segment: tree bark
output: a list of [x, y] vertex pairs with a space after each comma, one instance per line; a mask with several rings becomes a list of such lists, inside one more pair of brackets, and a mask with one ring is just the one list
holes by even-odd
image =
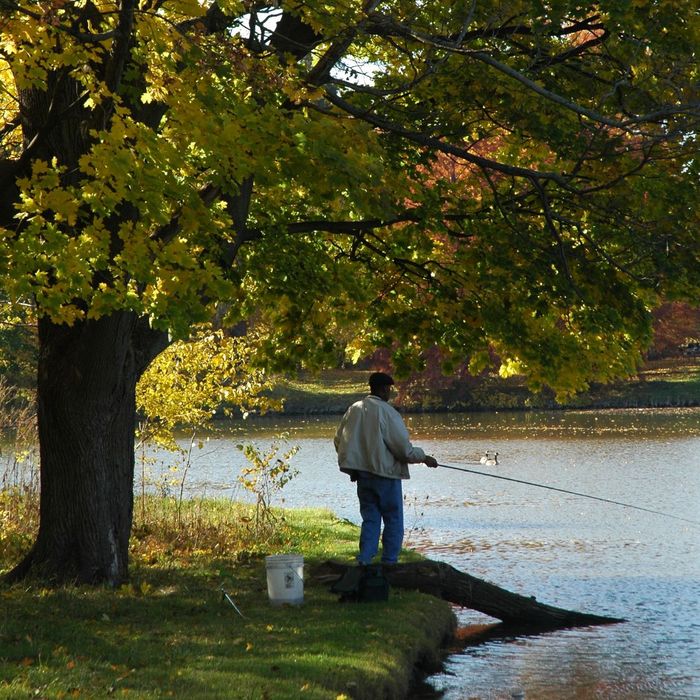
[[[540, 603], [533, 597], [522, 596], [460, 571], [446, 563], [428, 560], [414, 563], [398, 564], [384, 567], [384, 572], [391, 586], [420, 591], [443, 599], [460, 606], [476, 610], [509, 624], [523, 626], [552, 629], [570, 627], [618, 623], [624, 619], [577, 612]], [[338, 581], [349, 567], [336, 562], [326, 561], [314, 570], [314, 575], [328, 582]]]
[[165, 344], [161, 333], [143, 333], [142, 322], [131, 312], [116, 312], [109, 316], [68, 326], [55, 324], [45, 318], [39, 321], [38, 421], [41, 467], [40, 524], [37, 540], [29, 554], [7, 577], [13, 581], [32, 574], [54, 582], [121, 584], [128, 576], [128, 545], [132, 522], [134, 457], [135, 390], [138, 379], [150, 360]]

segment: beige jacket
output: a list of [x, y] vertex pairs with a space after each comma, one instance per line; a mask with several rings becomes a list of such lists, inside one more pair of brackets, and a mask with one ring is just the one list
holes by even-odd
[[425, 453], [422, 449], [411, 444], [406, 426], [397, 410], [379, 397], [368, 395], [348, 408], [339, 425], [334, 440], [340, 470], [350, 474], [354, 471], [367, 471], [383, 477], [409, 479], [408, 463], [421, 463], [425, 458]]

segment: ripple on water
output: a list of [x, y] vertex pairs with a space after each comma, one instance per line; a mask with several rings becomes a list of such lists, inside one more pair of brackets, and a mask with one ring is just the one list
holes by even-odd
[[[629, 619], [626, 624], [570, 630], [528, 637], [502, 635], [448, 657], [447, 672], [433, 679], [448, 700], [507, 698], [520, 689], [528, 700], [699, 700], [700, 688], [700, 530], [673, 519], [573, 496], [457, 471], [414, 466], [405, 485], [408, 543], [453, 566], [503, 587], [560, 607]], [[498, 449], [501, 463], [492, 473], [633, 504], [700, 521], [700, 409], [656, 411], [472, 414], [407, 417], [414, 442], [437, 456], [440, 462], [471, 461], [487, 449]], [[293, 421], [248, 423], [246, 438], [263, 443], [284, 429], [300, 447], [293, 464], [301, 472], [284, 490], [285, 505], [295, 507], [323, 503], [339, 516], [359, 522], [354, 486], [338, 472], [332, 442], [337, 416], [302, 427]], [[195, 453], [187, 486], [209, 480], [209, 490], [234, 481], [244, 461], [234, 444], [242, 440], [241, 433], [215, 444], [200, 461]], [[458, 612], [462, 623], [491, 624], [493, 619], [469, 611]]]

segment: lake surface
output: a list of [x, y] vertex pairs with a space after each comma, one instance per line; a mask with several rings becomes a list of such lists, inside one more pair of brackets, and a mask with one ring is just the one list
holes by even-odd
[[[575, 610], [626, 618], [625, 624], [560, 631], [532, 636], [507, 634], [496, 627], [492, 637], [450, 655], [442, 672], [427, 681], [432, 695], [446, 700], [527, 698], [531, 700], [655, 700], [700, 698], [700, 526], [677, 519], [535, 487], [447, 469], [430, 470], [417, 464], [405, 485], [407, 544], [469, 573], [546, 603]], [[416, 415], [405, 417], [413, 440], [442, 463], [576, 491], [700, 522], [700, 409], [637, 411]], [[275, 503], [289, 507], [325, 505], [341, 517], [360, 522], [354, 489], [347, 477], [338, 472], [332, 440], [338, 418], [257, 419], [228, 426], [225, 436], [210, 439], [194, 453], [188, 472], [168, 472], [166, 463], [152, 467], [152, 479], [176, 482], [184, 476], [185, 492], [246, 498], [235, 478], [246, 462], [236, 444], [248, 440], [264, 449], [279, 431], [287, 431], [290, 444], [300, 448], [291, 463], [300, 473], [286, 486]], [[478, 612], [456, 610], [461, 626], [495, 623]], [[489, 467], [475, 464], [486, 449], [499, 451], [499, 466]]]

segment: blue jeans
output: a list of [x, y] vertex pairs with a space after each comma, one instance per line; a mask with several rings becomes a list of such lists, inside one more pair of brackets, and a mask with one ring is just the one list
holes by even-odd
[[383, 552], [382, 563], [396, 563], [402, 546], [404, 532], [402, 487], [401, 480], [382, 477], [358, 471], [357, 490], [362, 520], [358, 560], [359, 564], [369, 564], [378, 551], [382, 520], [384, 526], [382, 537]]

